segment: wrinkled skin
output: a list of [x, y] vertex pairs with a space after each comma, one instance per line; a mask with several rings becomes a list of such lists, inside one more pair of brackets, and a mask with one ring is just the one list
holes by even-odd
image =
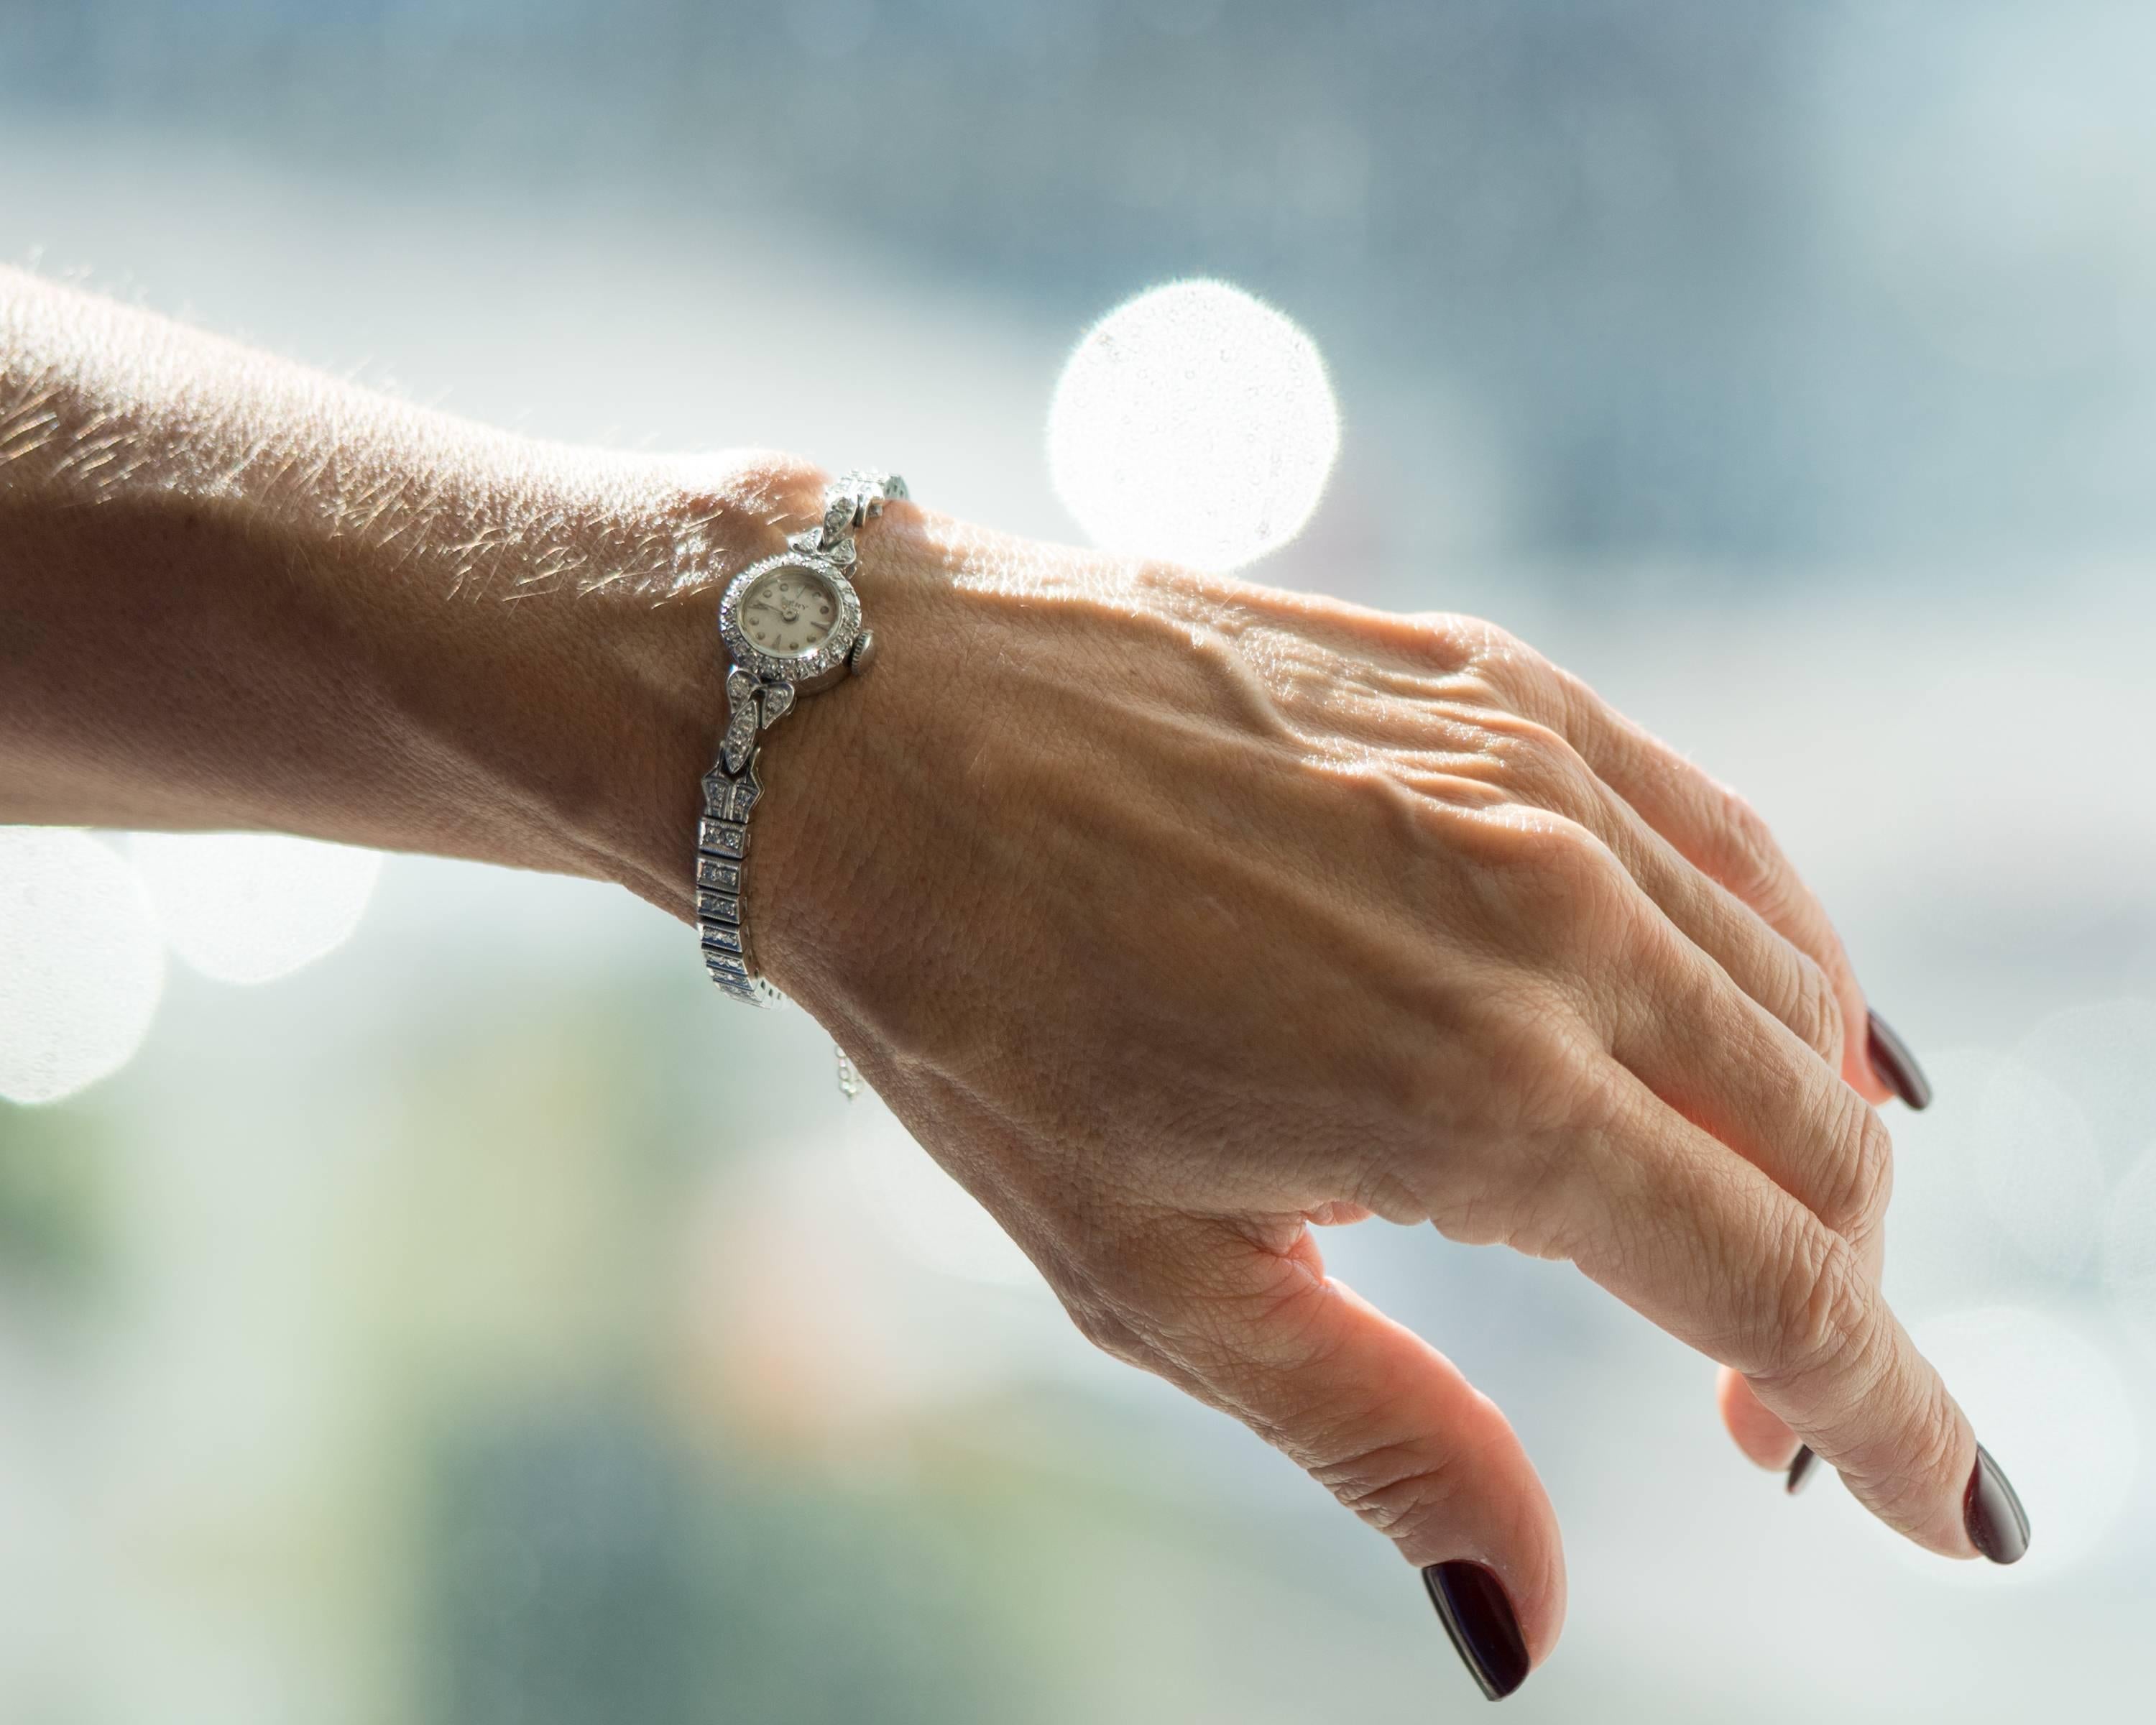
[[1869, 1105], [1887, 1093], [1861, 1055], [1862, 999], [1829, 923], [1750, 809], [1514, 639], [1467, 618], [1389, 616], [1322, 599], [1026, 545], [897, 508], [865, 541], [864, 598], [882, 645], [878, 666], [769, 736], [748, 892], [766, 967], [829, 1027], [911, 1130], [1022, 1244], [1089, 1338], [1236, 1416], [1291, 1455], [1418, 1564], [1471, 1556], [1502, 1576], [1537, 1659], [1557, 1638], [1564, 1586], [1550, 1505], [1504, 1417], [1432, 1348], [1327, 1277], [1310, 1224], [1382, 1218], [1565, 1260], [1725, 1367], [1724, 1414], [1755, 1461], [1786, 1465], [1801, 1434], [1883, 1520], [1939, 1553], [1970, 1555], [1957, 1505], [1974, 1451], [1967, 1423], [1876, 1291], [1890, 1140]]

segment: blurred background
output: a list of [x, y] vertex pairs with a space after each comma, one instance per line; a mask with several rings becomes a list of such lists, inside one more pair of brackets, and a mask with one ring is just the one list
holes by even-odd
[[[0, 0], [0, 254], [451, 409], [541, 434], [654, 449], [757, 443], [900, 467], [923, 499], [1005, 528], [1076, 537], [1046, 459], [1049, 404], [1081, 332], [1149, 285], [1214, 276], [1278, 306], [1323, 355], [1341, 418], [1338, 463], [1306, 531], [1250, 572], [1388, 607], [1475, 610], [1520, 632], [1754, 798], [1836, 913], [1871, 993], [1928, 1063], [1941, 1099], [1921, 1120], [1900, 1111], [1890, 1291], [2025, 1497], [2036, 1539], [2019, 1568], [1976, 1572], [1900, 1548], [1826, 1478], [1794, 1502], [1722, 1436], [1707, 1367], [1563, 1269], [1373, 1224], [1327, 1236], [1338, 1272], [1454, 1354], [1520, 1425], [1568, 1531], [1568, 1634], [1509, 1712], [1567, 1722], [2114, 1718], [2143, 1706], [2156, 1517], [2156, 827], [2148, 568], [2156, 551], [2156, 13], [2087, 0], [1724, 7], [1705, 0]], [[1408, 1568], [1255, 1439], [1080, 1343], [1028, 1267], [868, 1096], [847, 1106], [812, 1021], [736, 1011], [710, 991], [678, 927], [598, 886], [269, 839], [0, 832], [0, 1714], [29, 1722], [1286, 1721], [1466, 1717], [1481, 1708]], [[715, 1127], [716, 1095], [747, 1100], [752, 1130]]]

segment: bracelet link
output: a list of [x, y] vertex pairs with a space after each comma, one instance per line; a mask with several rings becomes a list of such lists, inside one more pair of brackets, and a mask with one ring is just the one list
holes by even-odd
[[[783, 1004], [786, 996], [755, 972], [742, 897], [743, 866], [748, 847], [750, 816], [763, 791], [756, 773], [757, 736], [790, 712], [798, 697], [795, 685], [767, 670], [762, 675], [737, 663], [729, 665], [726, 685], [729, 713], [718, 758], [702, 780], [703, 805], [696, 844], [696, 905], [701, 953], [713, 983], [732, 998], [765, 1008]], [[817, 526], [788, 536], [791, 551], [830, 568], [853, 603], [843, 578], [858, 562], [854, 535], [891, 501], [910, 496], [902, 479], [869, 470], [843, 474], [826, 488], [823, 518]], [[864, 630], [848, 650], [848, 667], [864, 672], [874, 655], [874, 638]], [[850, 1096], [859, 1087], [849, 1065], [843, 1065], [840, 1083]]]

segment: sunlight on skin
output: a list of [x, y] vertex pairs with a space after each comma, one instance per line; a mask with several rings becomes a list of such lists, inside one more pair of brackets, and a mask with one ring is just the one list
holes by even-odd
[[372, 895], [383, 859], [372, 850], [268, 834], [136, 834], [131, 839], [132, 855], [174, 952], [203, 975], [229, 983], [259, 983], [287, 975], [342, 946], [352, 933]]
[[1339, 412], [1319, 352], [1309, 336], [1283, 315], [1219, 281], [1192, 280], [1158, 287], [1126, 302], [1086, 333], [1065, 364], [1050, 412], [1047, 449], [1054, 486], [1095, 543], [1113, 552], [1167, 559], [1214, 572], [1235, 569], [1286, 543], [1301, 531], [1320, 500], [1339, 448]]
[[154, 1016], [164, 979], [163, 948], [155, 915], [132, 869], [108, 846], [77, 830], [0, 827], [0, 1096], [22, 1103], [50, 1102], [65, 1097], [122, 1067], [140, 1048]]

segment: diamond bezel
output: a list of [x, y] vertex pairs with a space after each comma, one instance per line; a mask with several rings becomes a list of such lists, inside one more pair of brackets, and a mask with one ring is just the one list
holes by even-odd
[[[860, 630], [861, 614], [858, 594], [838, 564], [819, 554], [790, 550], [746, 567], [727, 584], [720, 608], [719, 630], [734, 663], [767, 680], [800, 684], [828, 676], [841, 669]], [[839, 614], [829, 634], [813, 651], [796, 656], [773, 655], [748, 639], [740, 624], [739, 609], [748, 590], [769, 573], [783, 567], [801, 568], [828, 583], [838, 597]]]

